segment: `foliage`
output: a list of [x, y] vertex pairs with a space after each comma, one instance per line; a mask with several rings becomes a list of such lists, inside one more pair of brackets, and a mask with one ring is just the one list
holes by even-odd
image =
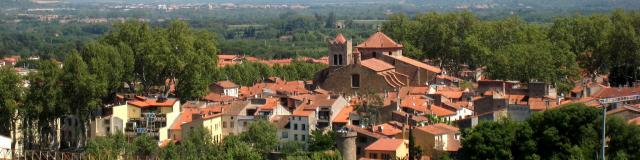
[[229, 65], [214, 71], [215, 72], [214, 81], [225, 80], [230, 80], [240, 85], [246, 86], [251, 85], [256, 82], [261, 81], [269, 77], [274, 76], [281, 77], [287, 80], [312, 80], [317, 72], [325, 68], [326, 65], [317, 63], [303, 62], [298, 61], [294, 61], [288, 65], [279, 65], [277, 64], [271, 67], [265, 64], [254, 62], [243, 62], [242, 64], [234, 65]]
[[[462, 147], [459, 156], [464, 159], [592, 159], [599, 150], [601, 125], [602, 120], [599, 116], [603, 113], [598, 109], [587, 107], [583, 104], [569, 104], [556, 109], [534, 114], [527, 121], [519, 122], [508, 120], [502, 120], [495, 122], [484, 122], [467, 132], [463, 132]], [[640, 140], [629, 136], [640, 133], [638, 127], [627, 124], [616, 117], [608, 119], [607, 134], [610, 138], [607, 157], [637, 157], [637, 147], [630, 147], [640, 145]]]
[[336, 134], [332, 131], [331, 131], [324, 133], [320, 130], [313, 130], [311, 134], [309, 144], [309, 151], [316, 152], [314, 151], [319, 151], [332, 150], [336, 148]]
[[252, 145], [259, 151], [263, 154], [268, 154], [276, 148], [278, 143], [278, 139], [276, 134], [277, 132], [275, 125], [265, 120], [258, 120], [251, 123], [250, 124], [247, 131], [242, 133], [240, 136], [240, 139], [245, 142]]

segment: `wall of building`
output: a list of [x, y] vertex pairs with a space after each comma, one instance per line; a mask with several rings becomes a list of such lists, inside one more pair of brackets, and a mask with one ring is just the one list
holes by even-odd
[[[377, 74], [377, 72], [356, 64], [357, 65], [351, 65], [338, 69], [328, 75], [331, 78], [327, 78], [320, 86], [323, 89], [337, 93], [344, 93], [348, 95], [352, 95], [356, 93], [360, 94], [365, 93], [378, 93], [386, 91], [391, 91], [395, 89], [394, 87], [388, 84], [385, 80], [383, 76]], [[360, 78], [360, 88], [353, 88], [351, 82], [351, 76], [354, 74], [358, 74]]]

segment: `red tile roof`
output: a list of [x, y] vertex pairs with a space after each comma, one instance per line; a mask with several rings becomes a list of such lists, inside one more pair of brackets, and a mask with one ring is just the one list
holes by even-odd
[[[385, 124], [378, 125], [373, 127], [374, 130], [375, 128], [375, 132], [379, 133], [386, 136], [394, 136], [403, 132], [401, 131], [403, 130], [396, 128], [397, 127], [388, 123], [383, 123]], [[382, 130], [380, 130], [380, 127], [382, 127]]]
[[385, 62], [374, 58], [372, 58], [368, 59], [363, 61], [362, 60], [360, 64], [365, 67], [375, 71], [378, 72], [394, 69], [395, 67]]
[[599, 98], [607, 98], [620, 97], [636, 95], [640, 94], [640, 87], [623, 87], [621, 88], [613, 87], [611, 88], [604, 88], [601, 90], [593, 94], [592, 97]]
[[378, 140], [365, 148], [366, 151], [389, 151], [394, 152], [404, 145], [407, 145], [404, 139], [379, 139]]
[[456, 99], [458, 99], [462, 97], [463, 93], [462, 91], [438, 91], [440, 92], [436, 92], [436, 94], [439, 94], [447, 98]]
[[432, 104], [431, 108], [431, 112], [437, 116], [440, 117], [442, 117], [456, 115], [456, 112], [442, 107], [434, 104]]
[[175, 99], [167, 99], [163, 101], [158, 101], [157, 99], [139, 98], [136, 100], [132, 100], [127, 102], [127, 104], [138, 107], [142, 108], [151, 107], [171, 107], [178, 101]]
[[347, 123], [349, 120], [349, 115], [354, 109], [354, 107], [352, 106], [347, 106], [342, 109], [335, 118], [334, 117], [333, 123]]
[[640, 125], [640, 117], [639, 117], [632, 119], [628, 121], [629, 124]]
[[344, 34], [339, 33], [336, 37], [334, 41], [342, 44], [347, 42], [346, 38], [342, 35]]
[[402, 48], [403, 46], [397, 43], [382, 32], [376, 32], [363, 42], [357, 45], [356, 48]]
[[426, 64], [422, 62], [406, 57], [402, 56], [388, 56], [395, 59], [411, 65], [424, 69], [431, 72], [437, 73], [441, 73], [442, 71], [440, 68]]
[[450, 134], [455, 133], [459, 131], [459, 128], [445, 124], [441, 123], [437, 123], [439, 124], [435, 124], [426, 126], [418, 127], [418, 130], [426, 132], [431, 134], [434, 135]]
[[224, 95], [218, 93], [214, 93], [212, 92], [203, 97], [203, 99], [204, 99], [211, 102], [228, 102], [233, 101], [235, 97]]
[[234, 88], [240, 87], [238, 85], [231, 81], [227, 80], [223, 81], [220, 81], [216, 83], [216, 85], [221, 87], [225, 89]]

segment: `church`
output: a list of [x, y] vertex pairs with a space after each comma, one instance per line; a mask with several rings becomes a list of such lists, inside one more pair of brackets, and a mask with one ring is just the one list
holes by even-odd
[[315, 86], [336, 93], [340, 93], [350, 95], [356, 94], [379, 93], [397, 90], [402, 87], [409, 86], [426, 86], [433, 83], [437, 75], [442, 72], [440, 68], [426, 64], [416, 60], [402, 56], [403, 45], [397, 43], [382, 32], [376, 32], [364, 41], [354, 47], [351, 40], [347, 40], [342, 34], [338, 34], [335, 39], [328, 41], [328, 47], [329, 67], [317, 73], [315, 81]]

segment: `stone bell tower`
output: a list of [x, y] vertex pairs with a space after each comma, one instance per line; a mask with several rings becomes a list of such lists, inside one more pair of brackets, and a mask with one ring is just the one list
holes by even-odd
[[329, 66], [343, 66], [351, 64], [353, 64], [352, 41], [351, 40], [347, 40], [342, 34], [338, 34], [334, 40], [329, 41], [328, 48]]

